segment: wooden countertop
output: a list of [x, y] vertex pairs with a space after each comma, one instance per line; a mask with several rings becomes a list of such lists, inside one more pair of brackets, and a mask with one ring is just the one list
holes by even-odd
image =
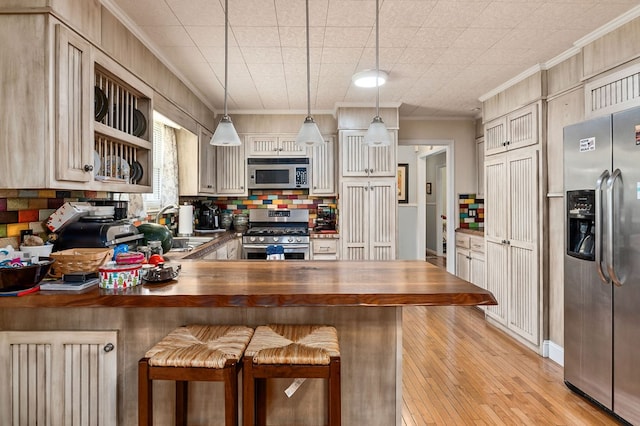
[[458, 228], [454, 231], [457, 232], [467, 234], [480, 237], [484, 237], [484, 231], [482, 230], [476, 230], [464, 228]]
[[491, 293], [423, 261], [268, 261], [262, 260], [222, 261], [181, 260], [182, 270], [177, 280], [159, 284], [145, 284], [119, 291], [94, 288], [79, 292], [42, 291], [33, 294], [19, 297], [0, 297], [0, 308], [40, 307], [263, 307], [318, 306], [391, 306], [414, 305], [490, 305], [498, 303]]

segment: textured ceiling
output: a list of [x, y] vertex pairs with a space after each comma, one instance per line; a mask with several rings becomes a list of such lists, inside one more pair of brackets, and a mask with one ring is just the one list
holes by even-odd
[[[546, 62], [572, 48], [576, 41], [632, 9], [638, 9], [638, 0], [465, 0], [380, 0], [380, 68], [390, 74], [389, 82], [380, 89], [380, 104], [400, 103], [402, 117], [470, 117], [478, 115], [479, 97], [535, 65]], [[230, 112], [306, 111], [306, 75], [305, 0], [229, 0], [229, 91], [228, 108]], [[126, 20], [136, 34], [142, 35], [150, 47], [209, 105], [218, 111], [222, 110], [224, 89], [224, 0], [104, 0], [105, 4]], [[375, 104], [375, 89], [362, 89], [352, 84], [351, 77], [357, 71], [375, 68], [375, 0], [310, 0], [311, 107], [313, 112], [333, 110], [337, 104]]]

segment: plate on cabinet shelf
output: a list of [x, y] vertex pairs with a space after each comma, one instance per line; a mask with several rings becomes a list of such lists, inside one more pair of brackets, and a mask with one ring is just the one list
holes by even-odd
[[108, 109], [108, 99], [104, 92], [96, 85], [94, 88], [94, 110], [95, 120], [99, 122], [103, 120], [107, 113]]
[[100, 172], [101, 164], [101, 160], [99, 155], [97, 151], [94, 150], [94, 155], [93, 153], [94, 159], [94, 174], [99, 174]]
[[130, 177], [130, 167], [128, 163], [122, 158], [118, 156], [112, 155], [113, 156], [108, 156], [104, 159], [104, 163], [100, 175], [105, 177], [121, 179], [129, 181]]
[[143, 170], [141, 164], [137, 161], [133, 161], [131, 164], [131, 182], [134, 184], [138, 183], [141, 179], [143, 175]]
[[146, 119], [143, 113], [139, 109], [134, 109], [133, 120], [133, 130], [132, 134], [137, 137], [141, 136], [145, 132], [147, 128], [147, 124]]

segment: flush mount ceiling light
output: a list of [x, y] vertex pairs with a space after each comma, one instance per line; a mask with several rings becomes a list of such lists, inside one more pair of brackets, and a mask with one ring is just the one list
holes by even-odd
[[[377, 88], [376, 101], [376, 115], [373, 119], [364, 137], [363, 144], [375, 147], [386, 146], [391, 145], [391, 138], [387, 129], [379, 113], [379, 101], [380, 93], [378, 84]], [[380, 75], [379, 64], [379, 0], [376, 0], [376, 73]]]
[[316, 123], [311, 115], [310, 100], [310, 51], [309, 44], [310, 46], [309, 37], [309, 0], [306, 0], [306, 43], [307, 65], [307, 116], [296, 138], [296, 144], [303, 146], [311, 146], [324, 144], [324, 139]]
[[380, 86], [385, 84], [388, 78], [388, 74], [384, 71], [376, 70], [365, 70], [357, 73], [353, 75], [352, 80], [355, 85], [359, 87], [368, 88]]
[[237, 146], [241, 145], [241, 141], [227, 112], [228, 66], [228, 0], [225, 0], [225, 66], [224, 89], [224, 113], [211, 139], [210, 144], [218, 146]]

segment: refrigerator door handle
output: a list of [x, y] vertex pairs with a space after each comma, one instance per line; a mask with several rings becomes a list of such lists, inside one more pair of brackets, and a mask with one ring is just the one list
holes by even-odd
[[622, 283], [616, 273], [614, 265], [614, 256], [613, 252], [614, 242], [614, 225], [613, 221], [614, 215], [614, 208], [613, 204], [614, 200], [614, 186], [617, 179], [621, 177], [621, 173], [620, 169], [616, 169], [607, 181], [607, 193], [608, 197], [607, 210], [607, 231], [608, 235], [607, 242], [606, 261], [608, 274], [611, 278], [612, 282], [617, 286], [622, 286]]
[[602, 197], [603, 185], [610, 176], [609, 170], [604, 170], [597, 180], [596, 182], [595, 195], [595, 226], [597, 233], [595, 240], [595, 261], [599, 277], [604, 284], [610, 284], [610, 279], [606, 274], [602, 267], [602, 260], [603, 236], [604, 234], [602, 224], [603, 220]]

